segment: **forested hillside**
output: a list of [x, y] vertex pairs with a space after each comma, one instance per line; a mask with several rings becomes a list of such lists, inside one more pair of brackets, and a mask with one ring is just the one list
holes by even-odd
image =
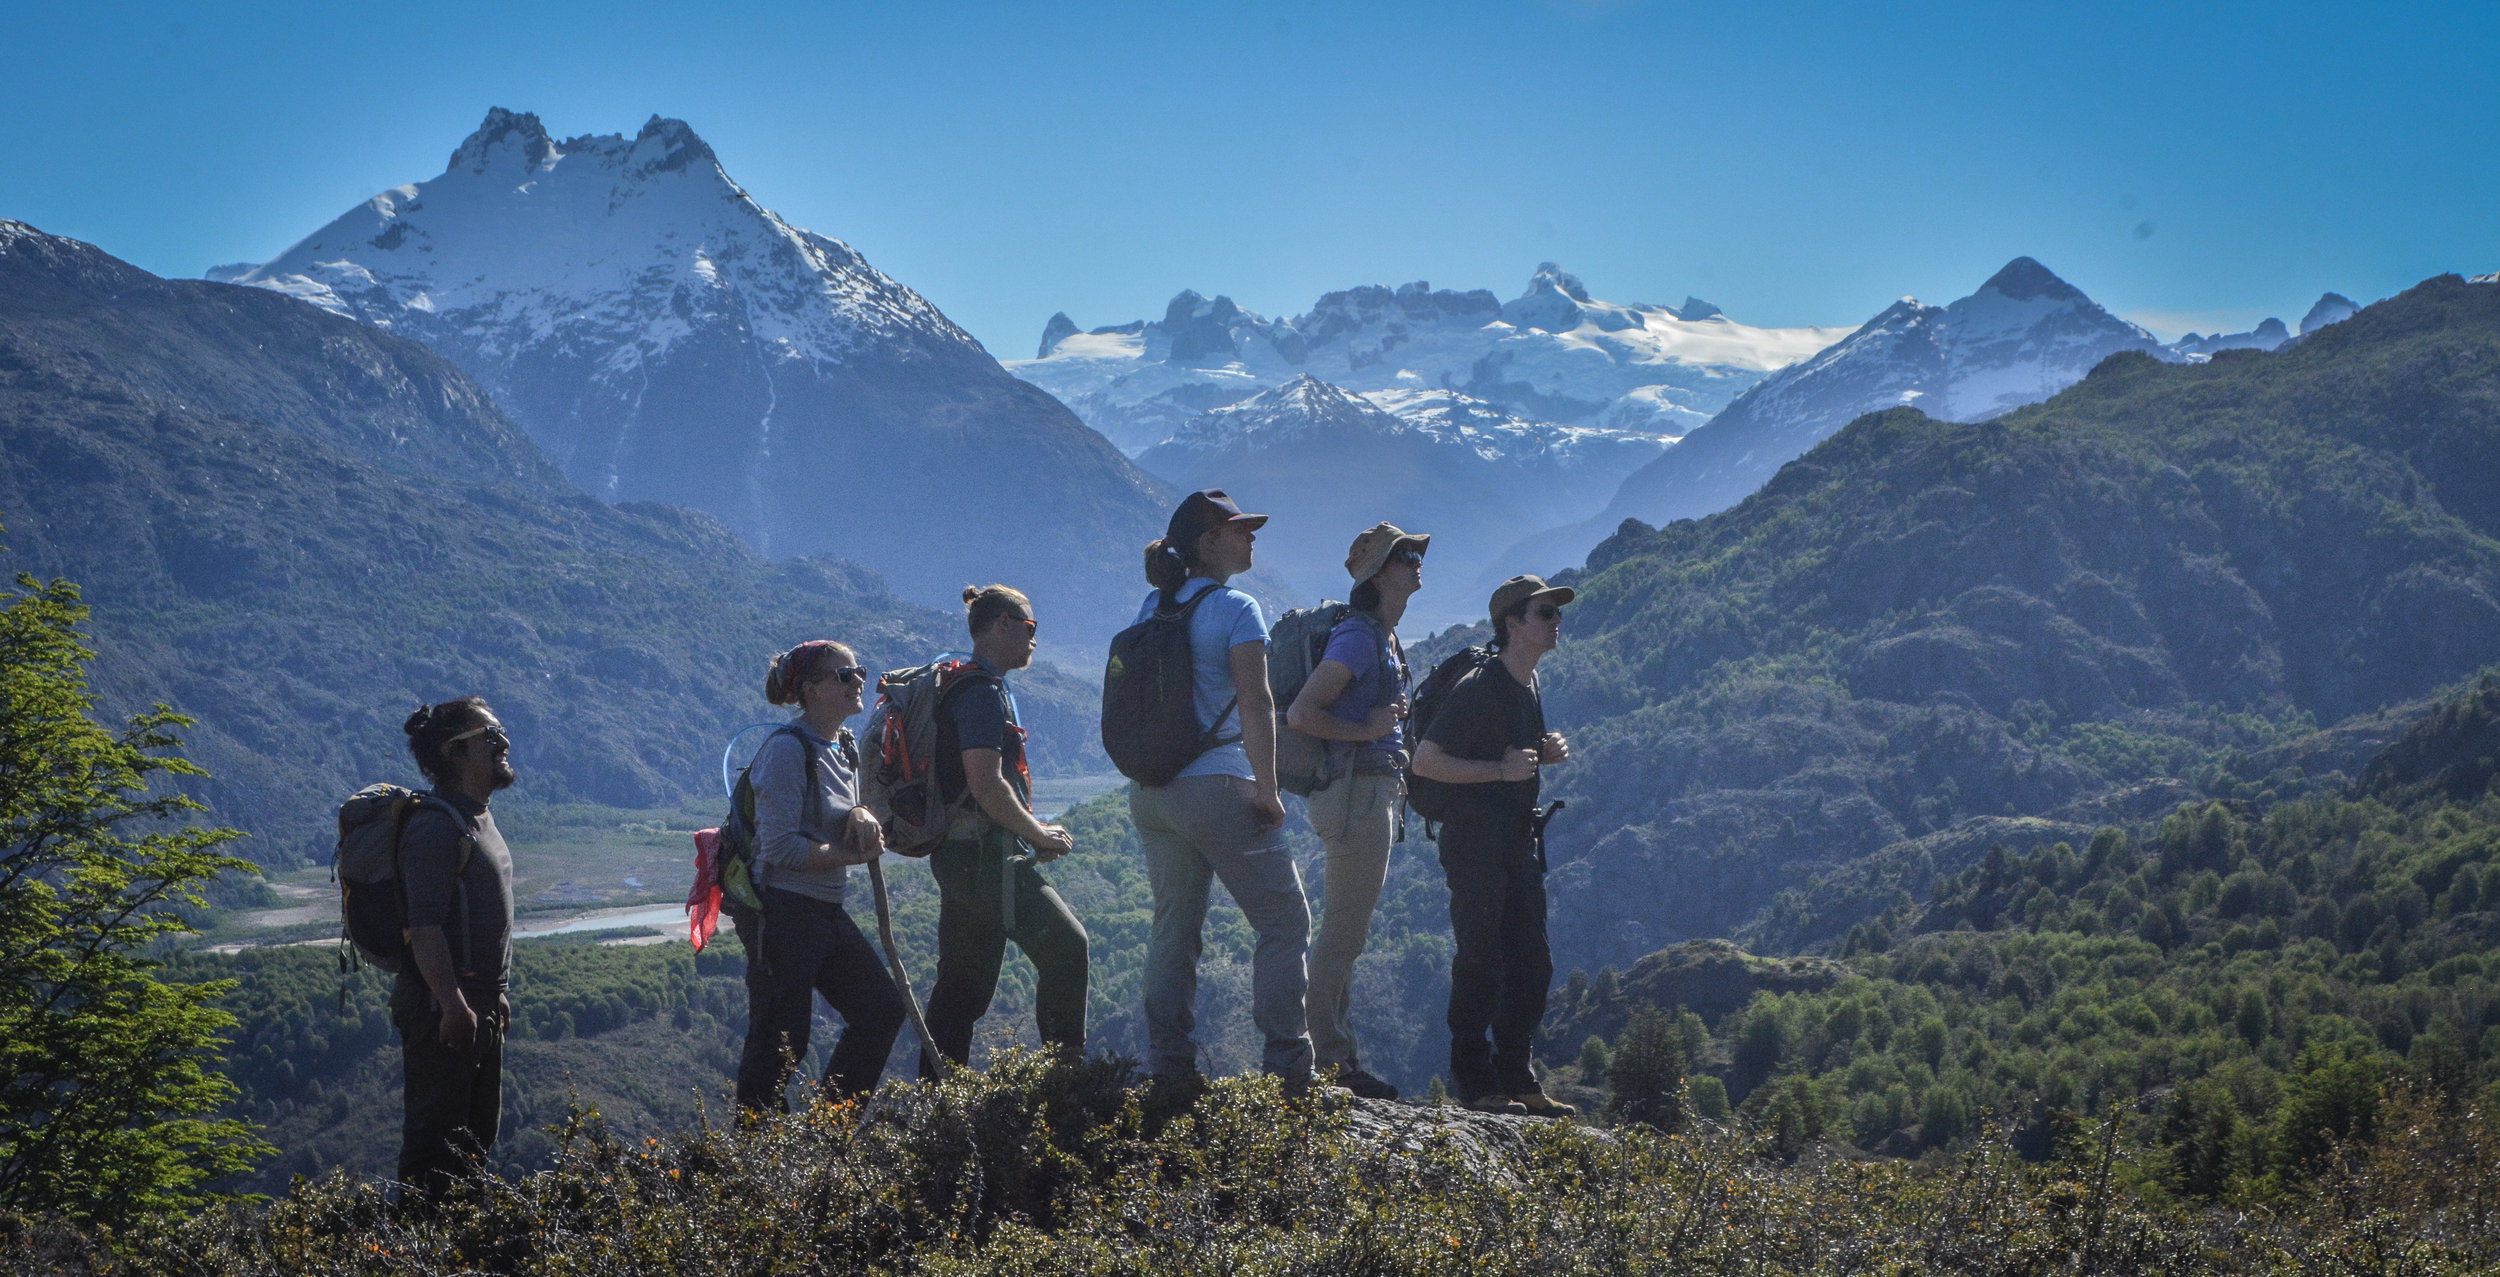
[[1576, 735], [1575, 758], [1548, 781], [1573, 807], [1555, 826], [1557, 942], [1565, 964], [1618, 965], [1676, 939], [1737, 933], [1780, 948], [1825, 943], [1995, 846], [2082, 842], [2098, 824], [2151, 819], [2188, 797], [2281, 798], [2348, 780], [2390, 735], [2388, 714], [2500, 656], [2500, 288], [2442, 276], [2276, 353], [2228, 351], [2199, 366], [2116, 355], [2058, 398], [1983, 424], [1945, 424], [1906, 408], [1859, 419], [1732, 511], [1655, 530], [1629, 522], [1591, 557], [1547, 680], [1548, 718]]
[[[759, 692], [769, 654], [808, 637], [845, 638], [875, 665], [902, 665], [963, 644], [960, 618], [898, 601], [869, 570], [835, 559], [763, 560], [709, 516], [661, 505], [606, 506], [573, 490], [465, 375], [425, 348], [263, 290], [158, 279], [77, 242], [0, 221], [0, 502], [13, 550], [0, 566], [78, 581], [93, 608], [94, 682], [109, 713], [163, 701], [197, 718], [190, 749], [214, 776], [200, 788], [218, 818], [254, 833], [243, 852], [270, 864], [320, 852], [337, 799], [370, 778], [412, 779], [398, 725], [412, 704], [473, 692], [490, 697], [513, 728], [521, 798], [649, 807], [717, 791], [719, 749], [738, 727], [773, 716]], [[1091, 701], [1073, 679], [1037, 670], [1018, 687], [1044, 766], [1066, 767], [1088, 748]]]
[[2184, 805], [2139, 839], [2118, 828], [2024, 854], [1993, 848], [1978, 865], [1935, 881], [1931, 898], [1852, 927], [1822, 979], [1759, 989], [1740, 1007], [1680, 1003], [1690, 992], [1645, 976], [1655, 961], [1573, 984], [1548, 1023], [1556, 1057], [1588, 1054], [1587, 1037], [1618, 1037], [1643, 1006], [1683, 1016], [1678, 1048], [1744, 1112], [1794, 1144], [1831, 1139], [1893, 1154], [1947, 1145], [1993, 1119], [2044, 1145], [2063, 1114], [2122, 1114], [2149, 1181], [2184, 1196], [2261, 1198], [2321, 1169], [2335, 1140], [2373, 1138], [2386, 1087], [2410, 1087], [2443, 1103], [2500, 1102], [2500, 802], [2492, 743], [2500, 727], [2500, 678], [2485, 676], [2382, 752], [2355, 790], [2266, 806], [2218, 802]]

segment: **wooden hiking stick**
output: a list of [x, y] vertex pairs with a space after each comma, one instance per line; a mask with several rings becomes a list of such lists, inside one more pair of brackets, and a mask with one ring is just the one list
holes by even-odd
[[954, 1069], [954, 1062], [937, 1049], [915, 996], [892, 928], [888, 892], [882, 875], [880, 857], [866, 862], [876, 907], [878, 928], [882, 945], [891, 966], [893, 978], [906, 1004], [908, 1016], [920, 1043], [924, 1059], [932, 1062], [930, 1066], [941, 1079]]

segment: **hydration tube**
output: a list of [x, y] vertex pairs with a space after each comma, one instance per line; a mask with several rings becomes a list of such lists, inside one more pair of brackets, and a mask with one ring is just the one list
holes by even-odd
[[[737, 762], [741, 757], [741, 746], [752, 735], [759, 732], [770, 732], [787, 724], [761, 723], [743, 728], [733, 736], [724, 750], [721, 762], [724, 796], [733, 796], [738, 771], [742, 770], [743, 764]], [[751, 751], [745, 756], [751, 760]]]

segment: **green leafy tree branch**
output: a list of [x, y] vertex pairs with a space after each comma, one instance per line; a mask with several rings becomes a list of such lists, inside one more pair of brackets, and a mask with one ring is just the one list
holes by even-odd
[[213, 1180], [248, 1168], [271, 1151], [245, 1122], [211, 1116], [236, 1093], [215, 1064], [234, 1019], [215, 1004], [229, 982], [174, 984], [158, 977], [160, 941], [192, 928], [179, 910], [202, 907], [200, 888], [225, 871], [249, 872], [248, 863], [216, 851], [239, 834], [184, 824], [202, 805], [178, 792], [150, 792], [150, 778], [204, 775], [176, 752], [189, 720], [160, 704], [114, 732], [93, 719], [80, 626], [89, 614], [74, 583], [19, 574], [13, 591], [0, 593], [0, 1210], [108, 1227], [199, 1205]]

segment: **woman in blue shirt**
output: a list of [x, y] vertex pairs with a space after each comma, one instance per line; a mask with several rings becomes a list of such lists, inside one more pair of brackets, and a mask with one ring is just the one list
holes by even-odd
[[1253, 964], [1252, 1018], [1265, 1040], [1261, 1064], [1295, 1094], [1307, 1089], [1312, 1077], [1312, 1048], [1305, 1030], [1305, 966], [1311, 916], [1299, 875], [1282, 835], [1284, 816], [1275, 771], [1275, 713], [1267, 679], [1267, 627], [1257, 601], [1225, 583], [1253, 566], [1255, 534], [1267, 516], [1244, 513], [1223, 491], [1211, 489], [1191, 494], [1171, 516], [1165, 537], [1147, 546], [1144, 567], [1153, 591], [1140, 606], [1141, 622], [1168, 597], [1183, 605], [1202, 596], [1190, 619], [1194, 701], [1200, 724], [1218, 744], [1204, 752], [1167, 785], [1133, 787], [1129, 806], [1143, 846], [1155, 905], [1143, 988], [1150, 1076], [1172, 1082], [1196, 1076], [1193, 1001], [1210, 885], [1219, 877], [1257, 935]]

